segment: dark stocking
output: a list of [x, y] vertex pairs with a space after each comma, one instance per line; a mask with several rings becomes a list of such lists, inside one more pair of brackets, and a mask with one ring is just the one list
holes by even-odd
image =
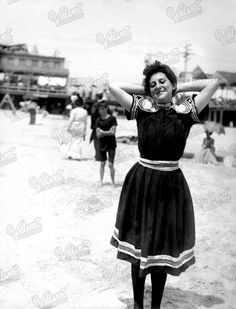
[[134, 302], [134, 309], [143, 309], [144, 287], [145, 285], [145, 277], [139, 277], [139, 267], [132, 264], [131, 265], [131, 272], [133, 288]]
[[153, 273], [151, 274], [152, 290], [152, 304], [151, 308], [154, 309], [160, 309], [161, 302], [165, 285], [167, 277], [167, 274], [163, 272], [158, 272], [160, 273]]

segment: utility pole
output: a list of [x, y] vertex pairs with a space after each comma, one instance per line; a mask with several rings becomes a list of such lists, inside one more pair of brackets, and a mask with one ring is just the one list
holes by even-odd
[[187, 77], [186, 79], [187, 73], [187, 65], [189, 58], [190, 55], [194, 55], [195, 54], [191, 52], [191, 44], [186, 44], [184, 48], [184, 52], [181, 52], [182, 55], [183, 53], [184, 63], [184, 79], [186, 83], [187, 79]]

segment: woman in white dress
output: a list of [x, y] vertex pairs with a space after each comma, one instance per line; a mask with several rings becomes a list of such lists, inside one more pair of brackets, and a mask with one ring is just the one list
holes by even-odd
[[83, 99], [79, 96], [74, 102], [74, 104], [75, 108], [71, 111], [70, 116], [68, 128], [67, 130], [71, 135], [71, 137], [68, 144], [68, 153], [67, 155], [69, 159], [77, 159], [77, 160], [82, 158], [82, 149], [85, 139], [87, 123], [87, 118], [88, 114], [87, 112], [83, 107]]
[[201, 163], [208, 164], [208, 163], [210, 164], [219, 165], [219, 162], [217, 161], [216, 152], [215, 154], [214, 139], [211, 137], [212, 133], [213, 132], [206, 131], [206, 137], [204, 138], [202, 146], [202, 150], [196, 155], [196, 160]]

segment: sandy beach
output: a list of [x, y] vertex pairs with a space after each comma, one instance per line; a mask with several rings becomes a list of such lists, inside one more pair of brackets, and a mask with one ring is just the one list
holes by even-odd
[[[98, 185], [99, 177], [99, 163], [94, 161], [94, 147], [89, 142], [90, 130], [88, 125], [84, 151], [84, 160], [80, 161], [66, 159], [60, 149], [62, 140], [66, 138], [65, 127], [67, 121], [61, 117], [50, 115], [42, 125], [28, 126], [28, 114], [18, 118], [9, 118], [0, 110], [0, 179], [1, 187], [0, 246], [1, 250], [0, 261], [0, 309], [58, 308], [63, 309], [113, 309], [132, 308], [132, 285], [130, 277], [130, 264], [116, 259], [116, 249], [109, 244], [113, 230], [120, 192], [125, 175], [137, 160], [139, 155], [137, 145], [118, 144], [115, 165], [117, 187], [111, 187], [108, 166], [105, 172], [105, 185], [101, 189]], [[189, 185], [194, 201], [196, 228], [196, 263], [179, 277], [168, 276], [162, 307], [168, 309], [232, 309], [236, 308], [236, 173], [236, 168], [200, 164], [191, 159], [181, 159], [180, 164]], [[226, 127], [226, 135], [214, 135], [216, 149], [230, 158], [232, 150], [236, 148], [236, 129]], [[192, 130], [186, 148], [186, 152], [195, 153], [200, 150], [204, 135], [202, 125], [195, 125]], [[118, 118], [117, 136], [128, 135], [136, 135], [136, 121], [128, 121], [123, 118]], [[150, 278], [147, 276], [145, 297], [147, 309], [150, 298]]]

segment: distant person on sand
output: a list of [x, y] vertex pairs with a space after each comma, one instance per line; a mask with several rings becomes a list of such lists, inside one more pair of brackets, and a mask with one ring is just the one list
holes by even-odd
[[71, 138], [68, 145], [68, 155], [67, 155], [69, 159], [81, 159], [82, 157], [82, 148], [85, 140], [87, 123], [87, 118], [88, 114], [87, 112], [83, 107], [83, 99], [79, 96], [73, 103], [75, 107], [71, 112], [70, 114], [70, 118], [68, 127], [67, 131], [71, 134]]
[[29, 124], [31, 125], [35, 125], [36, 123], [36, 115], [38, 110], [38, 106], [36, 102], [33, 100], [29, 100], [27, 104], [27, 108], [30, 116], [30, 120]]
[[112, 185], [115, 186], [115, 172], [114, 165], [115, 151], [117, 146], [115, 137], [117, 122], [116, 118], [108, 113], [108, 105], [106, 101], [102, 101], [98, 103], [98, 109], [100, 117], [96, 121], [96, 133], [99, 140], [99, 156], [98, 161], [101, 161], [100, 170], [100, 185], [103, 186], [103, 181], [106, 161], [108, 153], [108, 158]]
[[81, 96], [76, 95], [78, 94], [73, 93], [70, 97], [70, 102], [66, 104], [64, 112], [64, 116], [69, 118], [70, 116], [70, 114], [72, 110], [75, 107], [74, 102]]
[[216, 165], [219, 165], [219, 163], [217, 160], [216, 154], [215, 153], [214, 140], [215, 139], [211, 138], [212, 132], [206, 131], [206, 136], [203, 141], [202, 148], [201, 152], [195, 156], [198, 162], [207, 164], [208, 163]]
[[36, 124], [38, 124], [42, 125], [47, 117], [48, 117], [49, 113], [47, 112], [45, 107], [44, 106], [41, 108], [39, 108], [38, 113], [36, 115]]
[[[98, 161], [99, 161], [99, 139], [97, 138], [96, 129], [96, 121], [100, 116], [98, 109], [98, 106], [99, 102], [103, 102], [105, 100], [100, 99], [92, 105], [91, 110], [91, 127], [90, 127], [92, 130], [90, 138], [90, 144], [93, 140], [94, 144], [95, 154], [95, 160]], [[109, 108], [108, 109], [108, 114], [112, 115], [112, 114]]]
[[[124, 181], [120, 197], [114, 232], [111, 239], [111, 244], [117, 248], [117, 258], [131, 262], [131, 274], [133, 286], [134, 308], [143, 308], [144, 289], [146, 275], [151, 273], [152, 291], [152, 300], [151, 308], [160, 308], [163, 293], [167, 277], [167, 273], [174, 276], [178, 276], [190, 266], [195, 263], [194, 248], [195, 242], [195, 228], [193, 204], [189, 188], [183, 173], [179, 167], [179, 160], [182, 156], [191, 127], [196, 123], [203, 121], [208, 112], [210, 99], [218, 88], [218, 80], [197, 80], [177, 86], [177, 78], [169, 66], [156, 61], [145, 68], [143, 73], [145, 77], [144, 86], [132, 84], [109, 84], [109, 90], [115, 98], [125, 109], [128, 120], [136, 119], [138, 132], [138, 146], [140, 153], [139, 161], [130, 169]], [[179, 105], [175, 105], [173, 98], [177, 92], [197, 91], [201, 93], [189, 97]], [[149, 100], [144, 96], [150, 96]]]
[[98, 110], [98, 105], [99, 101], [98, 101], [94, 103], [91, 108], [91, 127], [90, 127], [92, 131], [91, 133], [90, 140], [90, 144], [93, 140], [94, 143], [95, 155], [95, 160], [98, 161], [99, 159], [99, 139], [97, 138], [96, 129], [96, 121], [100, 116]]

